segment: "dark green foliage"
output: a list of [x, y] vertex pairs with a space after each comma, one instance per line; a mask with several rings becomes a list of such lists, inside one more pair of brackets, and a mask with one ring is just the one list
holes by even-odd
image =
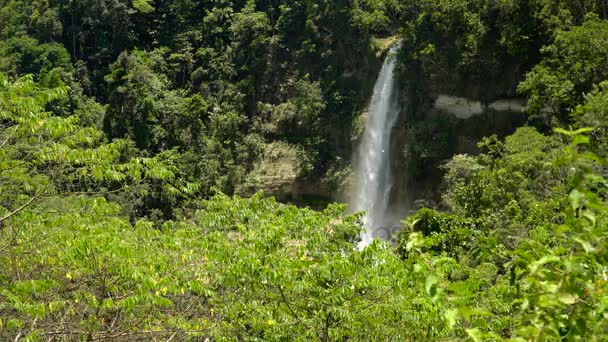
[[[302, 152], [301, 178], [321, 176], [337, 160], [351, 157], [349, 134], [335, 135], [335, 131], [348, 130], [353, 117], [364, 105], [377, 63], [371, 52], [368, 33], [361, 32], [348, 3], [329, 1], [314, 3], [299, 1], [281, 3], [261, 1], [216, 1], [204, 3], [192, 1], [131, 1], [121, 0], [52, 2], [11, 0], [2, 4], [0, 14], [3, 24], [0, 40], [0, 69], [16, 77], [29, 73], [34, 74], [48, 86], [57, 86], [61, 80], [73, 89], [67, 102], [53, 110], [60, 115], [72, 115], [77, 111], [96, 126], [103, 120], [103, 129], [110, 139], [132, 139], [139, 150], [149, 156], [174, 148], [180, 153], [204, 155], [219, 159], [209, 163], [212, 169], [208, 174], [194, 173], [189, 178], [204, 178], [205, 182], [231, 193], [248, 176], [263, 146], [251, 146], [255, 139], [258, 145], [285, 140]], [[80, 107], [91, 107], [91, 96], [106, 109], [94, 108], [92, 117]], [[189, 170], [200, 169], [198, 165], [182, 165]], [[279, 117], [280, 124], [264, 122]], [[209, 195], [207, 186], [202, 196]], [[184, 156], [182, 162], [192, 159]]]
[[[444, 194], [446, 202], [456, 211], [467, 216], [476, 217], [490, 217], [496, 214], [494, 210], [506, 210], [510, 203], [516, 204], [519, 209], [531, 208], [531, 203], [541, 200], [548, 199], [555, 195], [552, 191], [558, 191], [559, 198], [564, 194], [558, 190], [561, 183], [559, 176], [560, 170], [553, 165], [560, 156], [561, 143], [555, 138], [543, 136], [531, 127], [520, 128], [514, 135], [508, 137], [504, 143], [494, 140], [486, 140], [480, 147], [487, 152], [475, 157], [462, 155], [454, 157], [445, 167], [447, 171], [446, 178], [449, 190]], [[530, 212], [524, 212], [521, 217], [529, 217]]]
[[[440, 213], [427, 209], [422, 210], [408, 221], [410, 229], [402, 232], [398, 250], [406, 260], [421, 258], [434, 265], [435, 273], [427, 278], [426, 287], [429, 294], [449, 303], [444, 316], [455, 334], [467, 335], [474, 340], [498, 340], [507, 339], [524, 340], [540, 337], [548, 341], [579, 338], [601, 341], [608, 333], [606, 326], [605, 305], [607, 284], [603, 278], [606, 270], [606, 260], [604, 256], [606, 229], [605, 179], [595, 172], [603, 161], [592, 152], [593, 146], [585, 135], [593, 129], [582, 128], [576, 131], [556, 130], [573, 141], [550, 164], [557, 169], [568, 167], [560, 183], [566, 188], [548, 197], [549, 191], [531, 203], [534, 209], [525, 216], [519, 216], [512, 206], [501, 208], [501, 203], [486, 202], [480, 208], [493, 208], [491, 212], [479, 213], [469, 216], [467, 206], [458, 205], [454, 213]], [[523, 163], [522, 155], [516, 157], [509, 150], [514, 146], [528, 154], [534, 152], [536, 143], [548, 144], [541, 134], [521, 131], [503, 144], [495, 140], [487, 140], [484, 145], [495, 157], [490, 159], [487, 154], [477, 157], [492, 161], [498, 165], [509, 159], [512, 165], [527, 166], [530, 162]], [[471, 220], [479, 220], [478, 231], [471, 231], [466, 245], [450, 258], [446, 258], [451, 249], [433, 249], [445, 246], [443, 237], [458, 231], [455, 227], [471, 224]], [[519, 183], [508, 185], [499, 183], [491, 187], [508, 198], [508, 188], [527, 189], [533, 165], [521, 175]], [[463, 169], [482, 171], [479, 164], [470, 160], [467, 164], [459, 162]], [[481, 179], [468, 178], [469, 185], [473, 187], [486, 183]], [[495, 221], [486, 219], [503, 214], [509, 221]], [[550, 204], [554, 195], [560, 198], [559, 205], [553, 208]], [[448, 191], [460, 191], [461, 187], [451, 185]], [[476, 197], [482, 199], [487, 190], [482, 190]], [[447, 177], [456, 177], [453, 167]], [[467, 202], [479, 203], [469, 196]], [[520, 198], [522, 204], [529, 201]], [[527, 140], [518, 140], [526, 135]], [[517, 210], [526, 210], [524, 205]]]
[[414, 101], [423, 101], [429, 88], [436, 91], [480, 100], [485, 103], [504, 96], [513, 96], [521, 68], [536, 62], [535, 58], [541, 34], [534, 25], [529, 3], [525, 1], [504, 1], [492, 3], [483, 1], [463, 1], [416, 1], [411, 3], [409, 11], [413, 17], [402, 26], [403, 35], [406, 42], [401, 54], [403, 72], [401, 77], [406, 89]]
[[406, 246], [410, 233], [415, 232], [421, 233], [425, 238], [425, 245], [426, 249], [435, 253], [440, 254], [444, 253], [449, 256], [457, 258], [462, 252], [470, 249], [473, 239], [472, 235], [477, 232], [477, 225], [474, 219], [469, 219], [453, 214], [438, 212], [431, 209], [425, 208], [418, 211], [415, 216], [411, 217], [408, 224], [410, 229], [405, 229], [400, 232], [397, 251], [402, 258], [407, 258], [408, 252]]
[[564, 121], [565, 115], [571, 112], [576, 104], [580, 103], [584, 94], [590, 92], [594, 85], [608, 78], [608, 66], [604, 52], [608, 47], [608, 23], [594, 15], [588, 15], [583, 25], [572, 27], [568, 30], [557, 31], [553, 43], [541, 50], [546, 56], [541, 63], [535, 66], [520, 85], [518, 89], [529, 97], [529, 112], [534, 115], [547, 114], [553, 114]]
[[[65, 96], [67, 88], [45, 89], [35, 84], [30, 77], [11, 82], [2, 75], [0, 79], [0, 112], [4, 123], [0, 153], [0, 173], [3, 191], [0, 206], [0, 260], [4, 266], [0, 271], [0, 338], [42, 339], [55, 336], [65, 339], [170, 338], [250, 339], [262, 336], [268, 340], [281, 340], [295, 335], [320, 340], [352, 338], [361, 339], [369, 335], [406, 338], [437, 336], [443, 331], [435, 325], [436, 314], [416, 323], [424, 329], [410, 332], [397, 325], [401, 317], [414, 314], [414, 309], [402, 304], [397, 311], [387, 309], [397, 303], [407, 303], [420, 296], [421, 290], [401, 293], [421, 277], [419, 273], [408, 275], [405, 266], [380, 242], [361, 254], [354, 247], [360, 229], [358, 216], [347, 216], [343, 205], [330, 205], [323, 213], [282, 205], [258, 195], [247, 200], [220, 195], [197, 204], [204, 209], [190, 213], [191, 219], [177, 222], [166, 221], [158, 227], [148, 220], [122, 214], [119, 206], [108, 201], [117, 191], [107, 189], [108, 185], [121, 186], [127, 197], [142, 188], [164, 187], [163, 194], [192, 194], [198, 187], [178, 179], [172, 154], [163, 152], [153, 158], [129, 158], [121, 153], [129, 144], [119, 140], [108, 143], [101, 140], [103, 134], [93, 128], [79, 126], [76, 117], [61, 118], [44, 111], [43, 105]], [[433, 304], [423, 300], [417, 307], [433, 309]], [[83, 189], [75, 194], [73, 186]]]
[[0, 42], [0, 70], [13, 75], [38, 74], [43, 77], [56, 68], [61, 68], [65, 70], [71, 70], [70, 55], [61, 44], [55, 43], [47, 43], [41, 44], [34, 38], [24, 36], [22, 37], [14, 37]]
[[604, 158], [608, 157], [608, 140], [605, 138], [608, 133], [607, 129], [608, 117], [608, 83], [606, 81], [594, 86], [593, 91], [586, 95], [584, 103], [576, 107], [571, 116], [577, 127], [593, 127], [594, 131], [591, 135], [591, 142], [592, 150], [596, 152], [600, 157]]

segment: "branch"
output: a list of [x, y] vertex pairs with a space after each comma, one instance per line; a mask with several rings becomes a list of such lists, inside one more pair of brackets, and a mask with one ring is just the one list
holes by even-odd
[[0, 149], [2, 149], [8, 142], [12, 137], [16, 130], [13, 130], [8, 136], [2, 143], [1, 145], [0, 143]]
[[287, 307], [296, 320], [305, 327], [310, 330], [312, 330], [311, 327], [301, 320], [300, 318], [295, 311], [294, 311], [286, 297], [282, 289], [281, 285], [280, 285], [276, 287], [278, 288], [284, 303], [285, 303]]
[[93, 191], [73, 192], [68, 192], [67, 194], [63, 194], [66, 196], [75, 195], [93, 195], [108, 194], [121, 192], [126, 190], [126, 187], [121, 187], [121, 188], [113, 190], [99, 191]]
[[40, 194], [38, 194], [33, 197], [27, 202], [12, 212], [1, 218], [0, 219], [0, 224], [1, 224], [6, 220], [22, 211], [23, 210], [33, 202], [40, 197]]
[[3, 172], [11, 170], [23, 165], [24, 165], [28, 163], [27, 161], [23, 161], [23, 162], [18, 163], [14, 165], [1, 170], [0, 171], [1, 172]]

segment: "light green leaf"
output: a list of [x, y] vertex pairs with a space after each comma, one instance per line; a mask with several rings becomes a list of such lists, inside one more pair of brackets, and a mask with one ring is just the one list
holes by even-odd
[[437, 283], [438, 283], [438, 278], [433, 274], [431, 274], [427, 276], [425, 284], [425, 291], [428, 295], [433, 296], [435, 292], [434, 289]]
[[545, 256], [544, 256], [540, 259], [532, 263], [528, 266], [531, 273], [535, 274], [541, 266], [551, 263], [559, 262], [560, 258], [556, 256], [551, 255], [547, 255]]
[[150, 13], [152, 12], [156, 9], [150, 4], [151, 0], [133, 0], [133, 7], [137, 10], [142, 13]]
[[571, 294], [565, 293], [563, 293], [559, 295], [558, 300], [563, 303], [569, 305], [571, 305], [575, 303], [577, 299], [577, 297]]
[[475, 328], [471, 329], [467, 329], [466, 331], [468, 336], [475, 342], [481, 342], [483, 338], [483, 336], [481, 332], [478, 328]]
[[458, 314], [459, 316], [458, 310], [452, 309], [448, 309], [444, 314], [444, 316], [448, 322], [448, 325], [451, 330], [455, 325], [458, 319]]

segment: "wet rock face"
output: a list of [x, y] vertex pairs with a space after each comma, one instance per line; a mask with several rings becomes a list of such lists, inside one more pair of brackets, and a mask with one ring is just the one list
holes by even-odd
[[464, 67], [457, 63], [441, 59], [430, 62], [423, 58], [415, 58], [411, 53], [400, 55], [400, 72], [399, 77], [402, 111], [392, 137], [391, 150], [396, 178], [394, 200], [403, 203], [413, 211], [416, 207], [415, 203], [421, 199], [433, 206], [441, 206], [441, 184], [444, 173], [440, 166], [456, 154], [475, 154], [479, 152], [477, 144], [482, 138], [494, 134], [503, 137], [514, 132], [516, 128], [526, 123], [525, 102], [519, 98], [516, 89], [524, 74], [524, 67], [515, 60], [502, 64], [490, 72]]
[[301, 169], [297, 149], [295, 146], [282, 142], [275, 142], [267, 144], [264, 148], [263, 155], [257, 163], [252, 174], [254, 180], [255, 186], [250, 193], [243, 193], [243, 195], [251, 195], [257, 191], [262, 191], [265, 195], [274, 197], [281, 202], [316, 208], [323, 208], [332, 198], [332, 189], [319, 179], [313, 180], [300, 178], [300, 173]]
[[414, 209], [416, 200], [424, 200], [435, 205], [441, 205], [441, 184], [443, 176], [442, 164], [456, 154], [475, 154], [480, 153], [477, 144], [482, 138], [495, 134], [502, 137], [513, 133], [516, 128], [526, 123], [527, 117], [523, 111], [523, 102], [519, 100], [498, 100], [486, 105], [479, 102], [464, 98], [444, 96], [435, 100], [420, 114], [412, 115], [406, 111], [402, 112], [400, 122], [393, 131], [392, 149], [392, 157], [396, 162], [394, 171], [397, 183], [393, 201], [400, 201], [406, 208]]

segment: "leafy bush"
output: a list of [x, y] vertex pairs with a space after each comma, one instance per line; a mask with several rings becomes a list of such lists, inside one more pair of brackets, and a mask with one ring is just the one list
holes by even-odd
[[453, 214], [438, 212], [431, 209], [425, 208], [418, 211], [415, 216], [408, 218], [407, 225], [407, 229], [400, 230], [397, 250], [402, 258], [407, 258], [407, 244], [409, 240], [409, 234], [412, 232], [420, 232], [425, 238], [425, 249], [438, 254], [444, 253], [452, 257], [457, 257], [463, 252], [470, 249], [470, 245], [472, 241], [472, 236], [477, 228], [474, 220], [461, 217]]

